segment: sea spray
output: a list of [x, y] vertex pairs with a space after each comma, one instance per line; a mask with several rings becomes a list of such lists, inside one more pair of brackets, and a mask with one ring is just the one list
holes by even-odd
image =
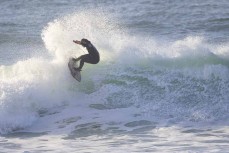
[[[0, 65], [0, 132], [5, 133], [24, 128], [33, 124], [39, 117], [40, 110], [48, 110], [54, 107], [66, 105], [67, 108], [69, 103], [95, 103], [103, 106], [103, 109], [111, 110], [116, 109], [121, 111], [126, 108], [137, 110], [136, 115], [149, 120], [161, 122], [161, 120], [173, 123], [180, 122], [209, 122], [221, 120], [228, 118], [228, 112], [229, 72], [228, 49], [227, 45], [209, 44], [203, 37], [197, 36], [187, 36], [186, 38], [178, 40], [162, 41], [158, 39], [147, 36], [144, 37], [137, 34], [130, 33], [114, 24], [119, 22], [101, 13], [86, 11], [88, 12], [77, 12], [55, 20], [50, 22], [44, 28], [41, 35], [48, 53], [51, 55], [51, 58], [33, 58], [19, 61], [9, 66]], [[101, 62], [97, 65], [90, 65], [86, 64], [82, 73], [83, 81], [79, 84], [72, 78], [68, 70], [67, 65], [68, 58], [72, 56], [78, 56], [85, 54], [86, 50], [80, 46], [75, 45], [71, 40], [87, 38], [94, 44], [101, 54]]]

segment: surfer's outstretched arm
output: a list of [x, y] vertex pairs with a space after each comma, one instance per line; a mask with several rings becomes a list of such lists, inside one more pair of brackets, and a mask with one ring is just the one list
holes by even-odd
[[75, 43], [81, 45], [84, 47], [86, 47], [88, 51], [88, 47], [89, 48], [93, 46], [89, 40], [83, 38], [81, 41], [75, 40], [72, 41]]
[[75, 43], [81, 45], [81, 41], [75, 40], [72, 41]]

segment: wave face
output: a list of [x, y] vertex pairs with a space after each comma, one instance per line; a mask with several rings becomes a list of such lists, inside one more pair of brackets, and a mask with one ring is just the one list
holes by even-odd
[[[12, 65], [0, 65], [0, 133], [7, 133], [30, 126], [39, 118], [42, 111], [61, 106], [68, 106], [72, 103], [83, 103], [92, 101], [105, 109], [116, 109], [121, 111], [124, 108], [132, 108], [138, 112], [142, 117], [158, 121], [167, 121], [172, 123], [183, 122], [221, 122], [228, 121], [229, 99], [229, 47], [228, 43], [220, 44], [208, 43], [203, 36], [191, 36], [178, 40], [162, 40], [146, 36], [130, 33], [114, 23], [118, 23], [116, 18], [106, 15], [102, 12], [91, 10], [78, 12], [57, 19], [49, 23], [42, 31], [41, 36], [47, 51], [48, 57], [32, 58], [25, 60], [20, 60]], [[96, 47], [100, 51], [101, 57], [101, 62], [97, 65], [93, 65], [85, 64], [82, 73], [82, 83], [77, 83], [71, 76], [67, 67], [68, 58], [72, 56], [79, 56], [87, 52], [81, 47], [73, 44], [72, 39], [88, 38]], [[76, 107], [76, 112], [80, 109]]]

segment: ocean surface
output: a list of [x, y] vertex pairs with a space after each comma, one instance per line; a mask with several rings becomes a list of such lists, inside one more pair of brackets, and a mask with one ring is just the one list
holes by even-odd
[[[51, 152], [60, 153], [67, 152], [86, 153], [97, 152], [101, 153], [168, 152], [208, 153], [212, 152], [223, 153], [229, 152], [229, 0], [223, 0], [189, 0], [95, 0], [59, 0], [54, 1], [30, 0], [0, 0], [0, 152], [7, 153], [36, 153]], [[72, 40], [80, 40], [84, 38], [89, 39], [100, 52], [101, 60], [99, 64], [95, 65], [85, 64], [82, 73], [82, 83], [77, 82], [70, 74], [67, 64], [69, 57], [76, 57], [88, 53], [84, 48], [73, 43]]]

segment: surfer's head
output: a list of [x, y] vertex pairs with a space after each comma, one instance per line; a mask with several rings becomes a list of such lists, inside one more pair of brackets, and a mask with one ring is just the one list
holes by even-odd
[[81, 41], [81, 45], [84, 47], [86, 47], [89, 43], [90, 45], [90, 41], [88, 41], [88, 40], [83, 38]]

